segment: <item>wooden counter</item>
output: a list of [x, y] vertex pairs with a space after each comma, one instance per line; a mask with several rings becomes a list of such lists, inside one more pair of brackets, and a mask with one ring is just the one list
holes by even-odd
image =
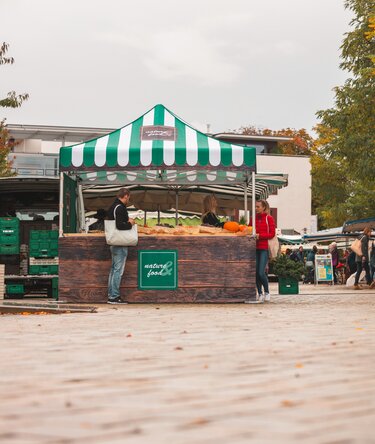
[[[129, 253], [121, 286], [121, 295], [124, 300], [133, 303], [233, 303], [256, 299], [255, 275], [255, 240], [250, 237], [201, 235], [197, 236], [165, 236], [140, 236], [138, 246], [129, 248]], [[107, 288], [108, 276], [111, 264], [111, 255], [103, 235], [70, 235], [59, 239], [59, 300], [77, 303], [103, 303], [107, 301]], [[138, 250], [178, 250], [178, 288], [174, 290], [139, 290], [137, 266], [138, 258]]]

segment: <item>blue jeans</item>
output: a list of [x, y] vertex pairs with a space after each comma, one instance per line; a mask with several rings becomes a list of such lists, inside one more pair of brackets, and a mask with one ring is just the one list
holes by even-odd
[[258, 294], [262, 294], [262, 285], [264, 288], [265, 293], [269, 293], [269, 289], [268, 278], [266, 272], [265, 272], [269, 257], [269, 253], [268, 250], [256, 250], [256, 283]]
[[110, 249], [112, 257], [112, 264], [109, 276], [108, 283], [108, 298], [111, 300], [120, 297], [120, 286], [121, 280], [125, 267], [127, 257], [128, 253], [128, 247], [116, 246], [111, 246]]

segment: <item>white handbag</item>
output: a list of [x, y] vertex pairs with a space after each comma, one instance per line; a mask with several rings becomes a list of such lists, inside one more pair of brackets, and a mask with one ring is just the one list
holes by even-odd
[[[279, 250], [279, 243], [276, 233], [275, 236], [271, 239], [268, 240], [268, 246], [270, 258], [276, 258], [278, 254]], [[268, 215], [266, 217], [267, 229], [269, 233]]]
[[[138, 233], [137, 224], [134, 224], [130, 230], [118, 230], [116, 227], [116, 220], [104, 220], [105, 227], [105, 231], [106, 241], [108, 245], [113, 246], [136, 246], [138, 242]], [[116, 218], [116, 210], [120, 204], [114, 208], [114, 217]]]

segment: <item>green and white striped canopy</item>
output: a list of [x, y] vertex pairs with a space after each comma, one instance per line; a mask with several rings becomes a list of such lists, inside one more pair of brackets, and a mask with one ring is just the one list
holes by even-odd
[[[245, 180], [246, 173], [256, 170], [256, 148], [227, 143], [209, 136], [193, 128], [162, 105], [157, 105], [131, 123], [107, 135], [83, 143], [60, 148], [60, 171], [70, 172], [79, 175], [85, 172], [130, 172], [129, 182], [137, 181], [144, 176], [146, 170], [156, 174], [155, 181], [162, 179], [158, 173], [166, 170], [189, 171], [190, 177], [185, 177], [186, 182], [198, 178], [198, 171], [206, 175], [213, 171], [221, 176], [226, 172], [241, 171], [241, 177], [236, 180]], [[134, 172], [144, 172], [140, 177], [134, 176]], [[126, 174], [122, 179], [126, 182], [128, 178]], [[114, 180], [112, 175], [109, 180]]]

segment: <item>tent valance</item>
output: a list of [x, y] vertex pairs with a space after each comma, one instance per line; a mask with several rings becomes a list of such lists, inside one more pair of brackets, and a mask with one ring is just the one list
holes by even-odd
[[223, 172], [234, 170], [256, 171], [256, 148], [226, 143], [205, 134], [193, 128], [162, 105], [157, 105], [131, 123], [107, 135], [82, 143], [60, 148], [60, 170], [72, 172], [122, 171], [159, 170], [201, 170]]

